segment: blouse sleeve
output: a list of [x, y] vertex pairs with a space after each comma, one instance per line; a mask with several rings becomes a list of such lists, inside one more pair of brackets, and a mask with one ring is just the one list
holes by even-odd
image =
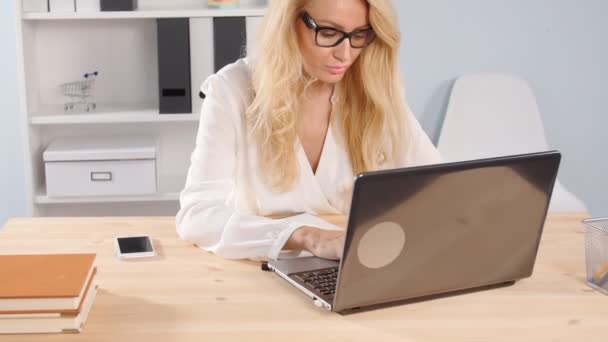
[[203, 103], [195, 148], [193, 152], [184, 190], [180, 194], [180, 209], [176, 217], [176, 229], [180, 237], [222, 257], [233, 259], [273, 260], [277, 258], [292, 232], [305, 225], [328, 229], [338, 229], [337, 227], [309, 214], [302, 214], [281, 219], [272, 219], [240, 212], [227, 203], [231, 193], [235, 191], [238, 145], [237, 140], [236, 117], [242, 115], [243, 106], [238, 87], [231, 87], [226, 77], [216, 74], [206, 79], [201, 88], [206, 97]]

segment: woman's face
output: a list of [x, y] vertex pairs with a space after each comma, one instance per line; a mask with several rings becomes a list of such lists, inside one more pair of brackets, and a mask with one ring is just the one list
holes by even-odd
[[[345, 39], [335, 47], [319, 47], [315, 41], [315, 30], [311, 29], [299, 18], [296, 23], [296, 30], [298, 37], [298, 43], [303, 60], [304, 70], [310, 75], [325, 83], [335, 84], [341, 80], [348, 69], [360, 55], [362, 49], [351, 47], [349, 39]], [[368, 6], [365, 0], [310, 0], [304, 9], [307, 14], [311, 17], [318, 26], [331, 27], [348, 33], [360, 29], [370, 27], [368, 19]], [[319, 39], [328, 39], [320, 37], [323, 32], [319, 32]]]

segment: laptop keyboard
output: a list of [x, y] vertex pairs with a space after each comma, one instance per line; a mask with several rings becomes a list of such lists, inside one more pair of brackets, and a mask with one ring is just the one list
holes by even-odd
[[333, 267], [331, 268], [322, 269], [311, 271], [296, 273], [290, 275], [317, 294], [332, 298], [335, 293], [338, 271], [338, 267]]

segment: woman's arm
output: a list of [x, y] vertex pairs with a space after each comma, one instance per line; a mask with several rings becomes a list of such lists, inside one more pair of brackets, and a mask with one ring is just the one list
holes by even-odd
[[407, 107], [408, 114], [407, 121], [407, 128], [406, 132], [409, 132], [410, 139], [405, 158], [405, 165], [400, 165], [400, 167], [422, 165], [435, 164], [443, 162], [443, 158], [438, 150], [432, 142], [409, 107]]
[[[182, 239], [193, 242], [202, 248], [223, 257], [232, 259], [247, 258], [261, 260], [276, 259], [295, 230], [304, 226], [320, 226], [318, 218], [305, 214], [275, 220], [240, 212], [228, 205], [227, 201], [235, 187], [238, 148], [235, 117], [242, 111], [238, 91], [221, 75], [213, 75], [204, 82], [202, 89], [206, 96], [202, 109], [198, 133], [184, 190], [180, 194], [180, 209], [176, 217], [176, 230]], [[307, 249], [310, 244], [289, 244], [290, 249]]]

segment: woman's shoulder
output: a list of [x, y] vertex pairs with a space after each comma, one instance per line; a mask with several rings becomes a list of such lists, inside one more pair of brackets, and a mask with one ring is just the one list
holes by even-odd
[[218, 71], [207, 78], [202, 84], [200, 89], [206, 96], [211, 95], [215, 92], [220, 93], [222, 97], [228, 96], [236, 100], [237, 99], [246, 101], [250, 98], [251, 88], [251, 61], [247, 58], [241, 58], [233, 63], [226, 65]]

